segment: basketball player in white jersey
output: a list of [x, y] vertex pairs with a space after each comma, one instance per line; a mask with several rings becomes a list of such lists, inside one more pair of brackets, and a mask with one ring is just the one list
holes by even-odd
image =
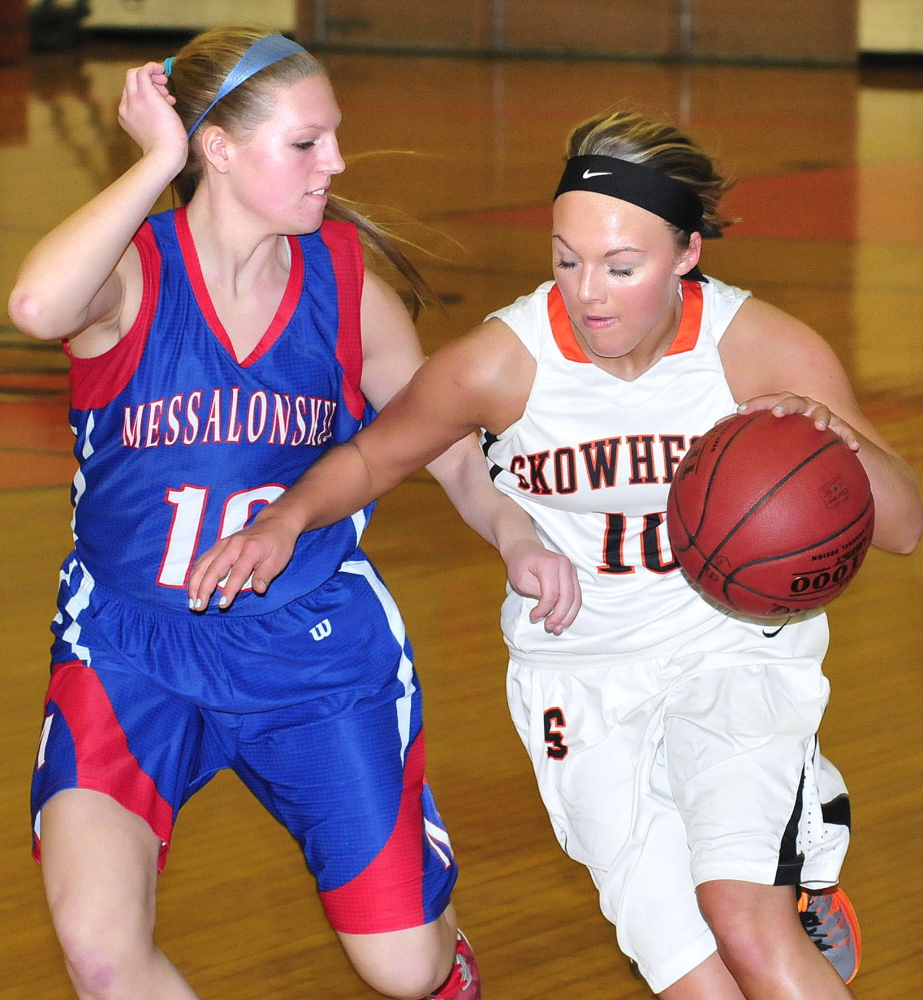
[[673, 471], [694, 438], [734, 411], [805, 414], [846, 441], [866, 467], [876, 502], [875, 544], [897, 554], [913, 551], [923, 533], [923, 507], [914, 475], [861, 412], [842, 366], [820, 336], [791, 316], [698, 271], [702, 240], [727, 226], [717, 207], [729, 185], [699, 146], [670, 126], [630, 114], [599, 115], [574, 129], [554, 206], [552, 244], [554, 279], [488, 318], [483, 325], [437, 352], [371, 426], [323, 458], [245, 532], [221, 543], [201, 560], [191, 580], [190, 599], [201, 607], [225, 574], [224, 603], [251, 576], [261, 590], [284, 565], [298, 537], [384, 493], [473, 428], [481, 430], [495, 485], [530, 512], [546, 545], [568, 555], [578, 568], [584, 606], [571, 628], [544, 630], [529, 618], [534, 601], [510, 590], [501, 619], [510, 654], [508, 693], [512, 716], [530, 756], [555, 833], [568, 854], [588, 867], [619, 942], [655, 992], [666, 1000], [831, 1000], [847, 997], [859, 956], [859, 927], [837, 880], [849, 837], [847, 792], [836, 769], [820, 756], [816, 736], [829, 694], [821, 663], [828, 644], [823, 612], [771, 626], [717, 610], [689, 586], [669, 551], [663, 518]]

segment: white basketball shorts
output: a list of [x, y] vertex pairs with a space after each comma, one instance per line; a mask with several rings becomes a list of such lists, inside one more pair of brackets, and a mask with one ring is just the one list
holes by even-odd
[[695, 887], [705, 881], [724, 879], [819, 888], [836, 884], [848, 843], [848, 800], [841, 776], [819, 753], [816, 736], [830, 690], [820, 667], [827, 640], [826, 620], [821, 616], [777, 630], [728, 618], [671, 651], [640, 661], [564, 658], [553, 666], [510, 661], [508, 695], [513, 720], [533, 762], [539, 788], [559, 842], [568, 855], [587, 866], [598, 889], [603, 913], [616, 927], [620, 948], [636, 962], [652, 990], [658, 994], [714, 953], [716, 943], [697, 906]]

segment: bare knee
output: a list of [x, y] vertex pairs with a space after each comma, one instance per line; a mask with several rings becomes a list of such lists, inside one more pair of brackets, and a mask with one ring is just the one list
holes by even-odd
[[416, 966], [410, 969], [402, 963], [388, 970], [380, 970], [377, 975], [366, 977], [366, 981], [373, 989], [394, 1000], [418, 1000], [431, 996], [449, 976], [449, 969], [439, 971], [435, 965], [427, 967]]
[[435, 956], [415, 956], [397, 955], [389, 963], [380, 965], [373, 970], [360, 970], [360, 974], [373, 989], [394, 1000], [420, 1000], [431, 995], [447, 980], [452, 967], [452, 958], [443, 955]]
[[71, 978], [80, 997], [110, 999], [137, 994], [137, 983], [148, 981], [152, 957], [157, 954], [153, 944], [158, 840], [145, 822], [106, 796], [83, 790], [69, 790], [59, 793], [43, 807], [42, 869], [50, 912]]
[[420, 1000], [431, 995], [445, 982], [453, 968], [456, 938], [455, 926], [443, 918], [425, 926], [384, 934], [362, 935], [340, 934], [341, 941], [358, 974], [375, 990], [395, 1000]]
[[143, 959], [145, 951], [153, 953], [153, 942], [148, 940], [146, 948], [137, 941], [128, 941], [119, 928], [104, 926], [76, 906], [54, 908], [52, 914], [55, 928], [68, 972], [77, 993], [84, 1000], [109, 1000], [128, 995], [132, 985], [144, 980]]
[[793, 891], [787, 887], [766, 886], [729, 880], [704, 883], [697, 888], [699, 907], [715, 937], [722, 960], [738, 981], [756, 982], [771, 979], [785, 951], [790, 935], [804, 936], [798, 921]]

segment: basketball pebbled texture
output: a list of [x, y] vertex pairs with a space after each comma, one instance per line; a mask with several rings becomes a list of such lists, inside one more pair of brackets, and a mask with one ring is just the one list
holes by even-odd
[[667, 527], [673, 555], [694, 587], [730, 611], [762, 618], [782, 618], [826, 604], [844, 590], [860, 568], [871, 541], [874, 524], [874, 504], [868, 478], [857, 456], [833, 431], [816, 429], [813, 419], [800, 414], [778, 417], [766, 410], [725, 420], [695, 441], [677, 468], [668, 498]]

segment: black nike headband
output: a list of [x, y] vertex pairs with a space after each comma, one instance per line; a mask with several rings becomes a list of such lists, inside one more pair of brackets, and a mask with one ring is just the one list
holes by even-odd
[[650, 167], [603, 155], [584, 155], [569, 158], [554, 198], [568, 191], [579, 190], [599, 193], [631, 203], [656, 215], [686, 233], [702, 232], [703, 205], [691, 186]]

